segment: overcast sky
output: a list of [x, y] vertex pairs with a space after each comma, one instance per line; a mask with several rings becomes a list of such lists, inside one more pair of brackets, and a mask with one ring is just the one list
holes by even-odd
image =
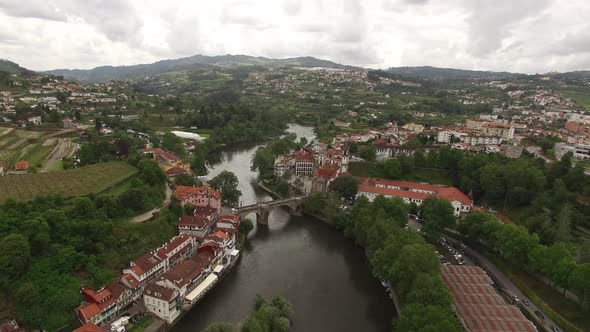
[[158, 60], [194, 55], [244, 54], [280, 58], [309, 55], [346, 64], [378, 68], [421, 65], [534, 73], [540, 72], [590, 69], [590, 0], [271, 0], [0, 0], [0, 56], [35, 70], [62, 68], [90, 68], [105, 64], [122, 65], [153, 62]]

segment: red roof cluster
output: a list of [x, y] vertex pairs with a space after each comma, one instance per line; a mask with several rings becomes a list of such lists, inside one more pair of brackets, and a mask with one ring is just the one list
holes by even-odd
[[[423, 200], [432, 195], [436, 197], [446, 199], [450, 202], [457, 201], [464, 205], [470, 205], [472, 204], [469, 198], [457, 188], [437, 185], [418, 183], [405, 181], [393, 180], [378, 178], [361, 178], [361, 184], [359, 187], [359, 191], [371, 192], [381, 195], [398, 196], [419, 199]], [[411, 191], [411, 189], [425, 191], [430, 193]], [[386, 186], [397, 187], [401, 189], [390, 189]]]
[[159, 162], [169, 162], [174, 161], [179, 159], [171, 153], [159, 148], [147, 148], [140, 151], [144, 154], [151, 154], [153, 155], [153, 159]]
[[92, 323], [87, 323], [82, 326], [72, 331], [75, 332], [104, 332], [106, 331], [102, 328]]
[[183, 200], [193, 195], [201, 195], [212, 198], [216, 199], [220, 199], [220, 193], [213, 189], [204, 186], [200, 187], [182, 186], [176, 186], [174, 194], [178, 199]]
[[443, 282], [448, 286], [454, 300], [454, 307], [456, 311], [461, 317], [466, 329], [473, 332], [514, 331], [535, 332], [536, 330], [531, 322], [527, 320], [524, 316], [515, 306], [506, 304], [502, 298], [497, 294], [492, 285], [492, 281], [484, 272], [481, 268], [474, 266], [447, 265], [441, 268]]
[[338, 175], [338, 171], [340, 167], [337, 165], [321, 165], [320, 167], [315, 170], [314, 175], [317, 176], [323, 177], [328, 179], [337, 177]]

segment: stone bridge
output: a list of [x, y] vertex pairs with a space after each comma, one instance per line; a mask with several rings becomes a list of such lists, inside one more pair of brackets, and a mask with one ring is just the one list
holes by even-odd
[[268, 225], [268, 219], [269, 215], [273, 208], [279, 206], [283, 206], [288, 208], [291, 215], [301, 216], [303, 211], [303, 201], [306, 196], [297, 196], [284, 199], [277, 200], [264, 202], [260, 202], [255, 204], [244, 206], [237, 208], [237, 214], [241, 217], [245, 217], [249, 214], [254, 213], [256, 214], [256, 222], [259, 224]]

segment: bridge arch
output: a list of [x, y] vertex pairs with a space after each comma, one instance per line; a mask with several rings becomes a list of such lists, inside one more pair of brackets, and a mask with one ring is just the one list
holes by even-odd
[[256, 223], [264, 225], [268, 225], [268, 218], [272, 209], [278, 206], [286, 207], [291, 215], [301, 216], [303, 211], [303, 200], [304, 196], [298, 196], [294, 197], [266, 202], [261, 202], [250, 205], [239, 207], [237, 210], [237, 214], [244, 217], [252, 213], [256, 213]]

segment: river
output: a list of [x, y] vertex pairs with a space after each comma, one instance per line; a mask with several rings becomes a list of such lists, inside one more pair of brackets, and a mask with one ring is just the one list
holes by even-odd
[[[246, 318], [253, 309], [256, 293], [268, 297], [279, 295], [287, 299], [294, 307], [293, 325], [291, 331], [390, 331], [394, 308], [379, 281], [372, 276], [362, 249], [356, 246], [340, 232], [321, 222], [309, 217], [290, 216], [287, 211], [277, 207], [270, 215], [268, 227], [257, 227], [250, 235], [241, 259], [231, 272], [216, 286], [173, 328], [173, 332], [199, 332], [212, 322], [221, 321], [236, 323]], [[250, 161], [258, 146], [230, 149], [222, 153], [220, 162], [211, 166], [209, 174], [210, 178], [224, 170], [233, 171], [239, 179], [242, 193], [241, 201], [245, 205], [272, 198], [254, 185], [257, 175], [250, 170]], [[290, 124], [289, 131], [311, 140], [314, 136], [311, 128]]]

